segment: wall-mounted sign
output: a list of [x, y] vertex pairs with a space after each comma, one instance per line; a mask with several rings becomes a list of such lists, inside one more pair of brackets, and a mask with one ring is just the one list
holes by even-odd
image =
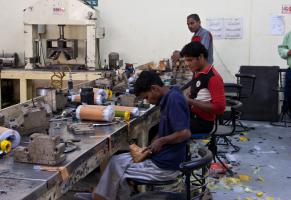
[[215, 39], [239, 39], [243, 38], [243, 19], [241, 18], [210, 18], [206, 20], [207, 22], [207, 27], [208, 29], [212, 34]]
[[285, 4], [287, 5], [282, 5], [282, 14], [291, 14], [291, 4]]
[[284, 16], [276, 15], [271, 15], [269, 19], [269, 34], [271, 35], [275, 35], [282, 36], [284, 34], [285, 30], [285, 25]]

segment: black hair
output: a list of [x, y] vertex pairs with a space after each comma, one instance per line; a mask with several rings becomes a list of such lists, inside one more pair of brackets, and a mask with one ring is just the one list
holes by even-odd
[[152, 85], [157, 85], [161, 87], [165, 85], [164, 84], [158, 74], [153, 71], [143, 71], [139, 76], [134, 85], [134, 92], [136, 96], [138, 96], [143, 92], [151, 91], [150, 90]]
[[191, 19], [190, 18], [198, 22], [201, 22], [200, 18], [198, 14], [191, 14], [187, 16], [187, 19]]
[[181, 57], [193, 57], [197, 58], [198, 57], [202, 54], [207, 60], [208, 56], [208, 53], [205, 47], [199, 42], [193, 42], [186, 44], [183, 48], [180, 53]]

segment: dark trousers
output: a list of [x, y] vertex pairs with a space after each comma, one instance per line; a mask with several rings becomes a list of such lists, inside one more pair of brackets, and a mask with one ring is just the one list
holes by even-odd
[[289, 67], [286, 72], [285, 77], [285, 84], [284, 99], [287, 104], [287, 110], [288, 108], [290, 115], [291, 113], [291, 68]]
[[214, 126], [214, 122], [212, 121], [208, 121], [201, 118], [197, 116], [192, 115], [190, 118], [190, 129], [192, 134], [196, 134], [211, 133], [211, 130], [212, 132]]

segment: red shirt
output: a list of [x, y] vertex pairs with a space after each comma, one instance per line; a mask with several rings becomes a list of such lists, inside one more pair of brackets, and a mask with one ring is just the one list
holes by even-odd
[[202, 119], [209, 121], [214, 121], [216, 117], [216, 115], [223, 114], [226, 106], [226, 101], [224, 93], [224, 85], [222, 77], [219, 74], [211, 64], [202, 71], [197, 73], [193, 75], [193, 80], [198, 80], [204, 75], [208, 77], [209, 77], [207, 84], [206, 82], [207, 88], [203, 88], [209, 91], [211, 99], [210, 100], [211, 105], [212, 103], [212, 107], [211, 112], [206, 112], [195, 106], [191, 107], [192, 112]]

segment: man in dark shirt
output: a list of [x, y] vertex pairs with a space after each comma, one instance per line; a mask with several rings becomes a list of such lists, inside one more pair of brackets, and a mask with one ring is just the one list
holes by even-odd
[[[187, 18], [187, 25], [189, 30], [193, 33], [194, 33], [193, 37], [191, 39], [192, 42], [200, 42], [206, 48], [208, 55], [208, 56], [207, 60], [209, 64], [212, 64], [213, 62], [213, 38], [211, 33], [207, 30], [201, 26], [201, 22], [200, 18], [198, 14], [190, 14]], [[180, 52], [181, 51], [174, 51], [172, 58], [173, 62], [175, 62], [181, 57]]]
[[190, 127], [192, 134], [197, 134], [210, 133], [213, 128], [214, 123], [216, 115], [223, 114], [226, 106], [226, 101], [224, 93], [224, 85], [223, 80], [212, 64], [209, 64], [207, 61], [208, 54], [206, 48], [199, 42], [192, 42], [184, 46], [181, 52], [181, 56], [185, 58], [185, 64], [193, 73], [193, 77], [191, 87], [191, 93], [187, 100], [191, 108]]
[[179, 89], [177, 88], [170, 89], [164, 85], [159, 76], [155, 72], [143, 71], [140, 75], [136, 82], [134, 87], [136, 95], [146, 99], [149, 103], [161, 106], [160, 107], [160, 119], [158, 135], [156, 139], [152, 142], [150, 146], [146, 147], [145, 151], [149, 149], [152, 153], [151, 157], [140, 163], [133, 163], [131, 155], [128, 153], [117, 155], [112, 157], [101, 178], [93, 194], [93, 199], [105, 199], [112, 200], [117, 199], [124, 200], [129, 198], [131, 192], [126, 180], [128, 178], [137, 178], [147, 180], [159, 180], [163, 181], [175, 179], [179, 174], [179, 164], [186, 160], [186, 144], [191, 135], [189, 128], [189, 112], [187, 103], [185, 98]]

